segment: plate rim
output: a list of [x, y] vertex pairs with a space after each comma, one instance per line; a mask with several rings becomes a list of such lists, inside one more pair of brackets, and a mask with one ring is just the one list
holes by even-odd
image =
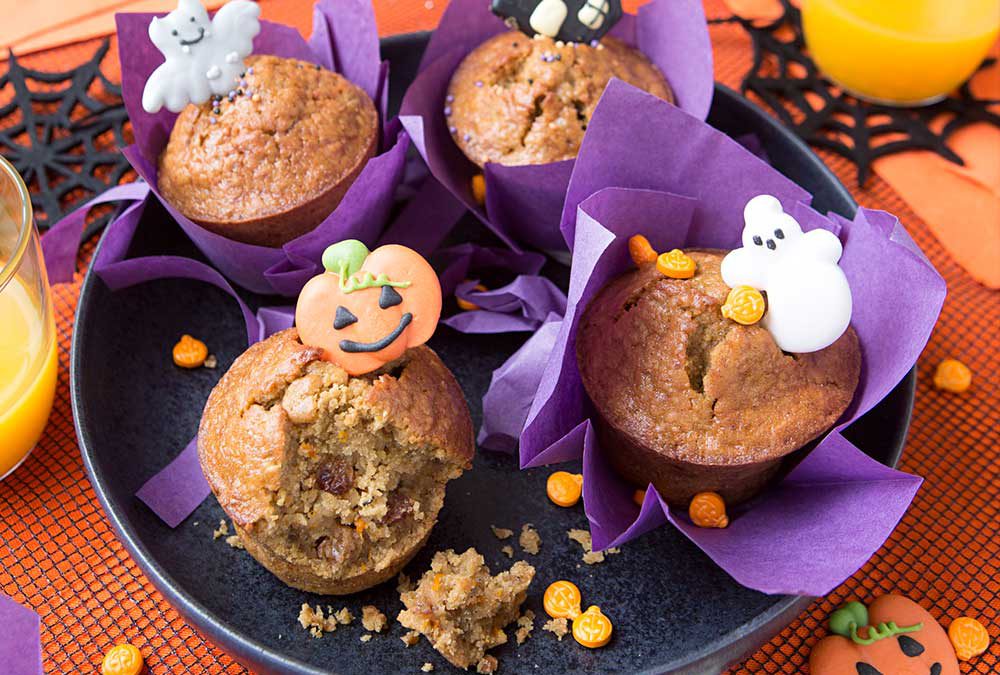
[[[258, 672], [294, 673], [301, 675], [327, 675], [335, 671], [319, 669], [296, 658], [272, 649], [243, 633], [188, 594], [180, 583], [162, 568], [121, 513], [112, 507], [107, 492], [94, 464], [95, 453], [90, 434], [83, 422], [90, 404], [82, 399], [78, 375], [82, 368], [81, 320], [88, 310], [92, 296], [91, 289], [97, 278], [92, 266], [104, 242], [106, 229], [96, 246], [82, 283], [74, 319], [70, 358], [70, 394], [74, 427], [86, 472], [103, 510], [119, 539], [135, 563], [176, 611], [201, 635], [242, 664], [249, 662]], [[775, 631], [795, 618], [815, 598], [811, 596], [786, 596], [767, 610], [702, 649], [661, 665], [648, 666], [642, 673], [690, 673], [715, 672], [733, 661], [732, 652], [750, 653], [762, 643], [760, 637], [766, 631], [765, 641], [773, 636]], [[857, 203], [842, 182], [808, 145], [759, 106], [727, 86], [715, 82], [714, 96], [726, 98], [759, 127], [768, 128], [798, 148], [804, 161], [829, 179], [832, 186], [842, 199], [856, 209]], [[916, 386], [915, 365], [896, 386], [903, 386], [906, 403], [899, 440], [889, 456], [892, 468], [897, 466], [903, 451], [911, 422]], [[431, 31], [419, 31], [388, 36], [380, 40], [383, 47], [427, 39]]]

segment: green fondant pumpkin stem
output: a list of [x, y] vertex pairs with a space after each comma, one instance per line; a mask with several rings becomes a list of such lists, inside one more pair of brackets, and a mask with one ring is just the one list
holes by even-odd
[[354, 277], [361, 269], [370, 252], [362, 241], [350, 239], [339, 242], [328, 247], [322, 255], [322, 264], [327, 272], [337, 274], [339, 278], [339, 286], [342, 292], [348, 293], [369, 288], [388, 286], [400, 288], [408, 288], [412, 282], [408, 281], [391, 281], [386, 273], [380, 273], [377, 277], [367, 270], [358, 277]]
[[869, 645], [879, 640], [905, 633], [915, 632], [921, 630], [923, 626], [922, 622], [909, 626], [899, 627], [895, 622], [891, 622], [885, 623], [881, 623], [877, 626], [873, 625], [868, 626], [868, 636], [865, 638], [860, 637], [857, 632], [858, 626], [852, 622], [850, 625], [852, 641], [860, 645]]

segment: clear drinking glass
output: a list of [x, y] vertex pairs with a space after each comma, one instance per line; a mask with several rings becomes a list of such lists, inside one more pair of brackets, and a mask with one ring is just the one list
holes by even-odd
[[8, 475], [23, 462], [40, 438], [51, 411], [56, 387], [58, 367], [57, 344], [50, 292], [28, 191], [23, 181], [11, 164], [0, 156], [0, 480]]

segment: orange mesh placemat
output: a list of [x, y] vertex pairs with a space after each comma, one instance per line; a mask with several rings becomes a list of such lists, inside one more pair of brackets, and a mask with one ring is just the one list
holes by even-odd
[[[900, 468], [927, 478], [912, 507], [890, 539], [863, 569], [826, 598], [818, 602], [732, 673], [802, 673], [812, 644], [823, 634], [826, 616], [842, 601], [890, 592], [902, 593], [921, 603], [944, 625], [964, 613], [980, 618], [993, 638], [989, 652], [962, 667], [964, 674], [1000, 672], [1000, 539], [998, 535], [1000, 408], [997, 398], [999, 295], [977, 284], [953, 262], [928, 229], [882, 180], [874, 177], [865, 189], [851, 188], [860, 204], [896, 213], [945, 278], [949, 289], [942, 316], [918, 365], [919, 379], [912, 426]], [[54, 288], [61, 370], [55, 408], [44, 438], [27, 462], [0, 485], [0, 591], [41, 614], [45, 671], [56, 673], [95, 672], [104, 651], [117, 641], [128, 640], [139, 646], [152, 673], [246, 673], [243, 668], [194, 632], [154, 589], [117, 540], [85, 475], [73, 429], [69, 399], [68, 367], [73, 318], [80, 286], [79, 275], [75, 283]], [[442, 0], [375, 0], [382, 34], [432, 27], [444, 5]], [[725, 25], [712, 27], [717, 79], [735, 88], [750, 62], [749, 42], [740, 27]], [[933, 368], [945, 356], [965, 361], [974, 371], [973, 389], [961, 395], [941, 394], [930, 385]], [[264, 16], [309, 29], [309, 0], [264, 0]], [[27, 63], [32, 67], [60, 69], [91, 56], [96, 43], [91, 42], [33, 56]], [[820, 153], [845, 184], [853, 186], [853, 169], [843, 159]], [[710, 18], [727, 15], [721, 0], [705, 1]], [[89, 258], [93, 243], [84, 248], [83, 258]], [[906, 280], [901, 278], [899, 292], [906, 293]], [[110, 58], [109, 75], [117, 70]]]

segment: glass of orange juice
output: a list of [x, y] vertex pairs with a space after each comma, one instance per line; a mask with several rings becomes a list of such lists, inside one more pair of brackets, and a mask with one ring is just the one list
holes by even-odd
[[6, 477], [26, 458], [41, 436], [51, 411], [56, 387], [58, 364], [54, 319], [47, 278], [27, 188], [13, 166], [0, 156], [0, 479]]
[[802, 19], [806, 42], [813, 60], [828, 78], [856, 97], [888, 105], [909, 106], [930, 104], [946, 96], [972, 75], [988, 53], [1000, 30], [1000, 0], [802, 0]]

